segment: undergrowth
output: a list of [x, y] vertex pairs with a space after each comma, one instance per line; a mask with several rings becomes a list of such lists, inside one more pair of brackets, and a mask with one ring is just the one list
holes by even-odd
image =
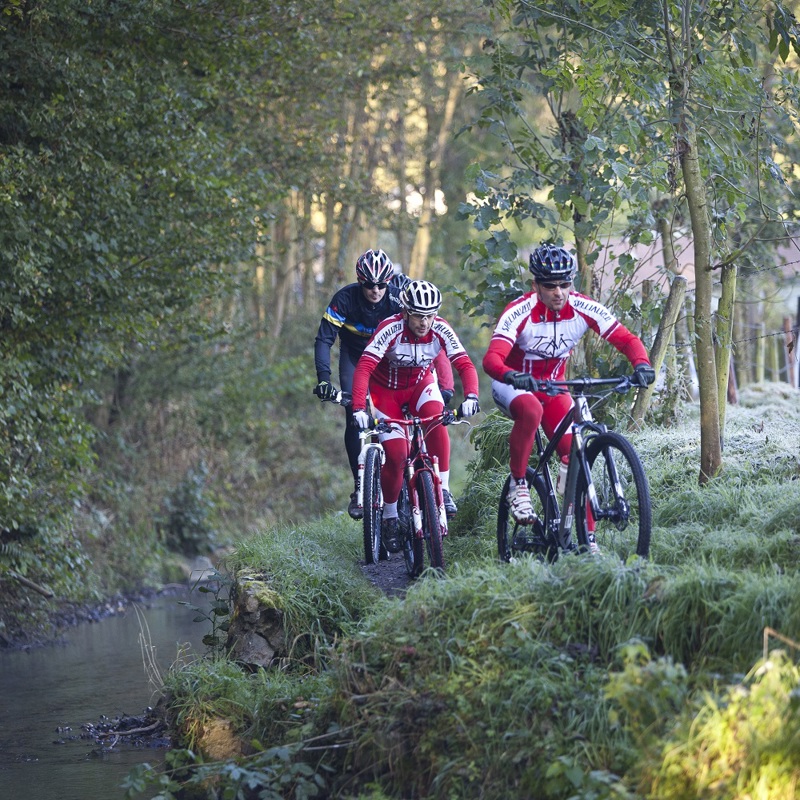
[[[800, 637], [800, 530], [800, 412], [794, 395], [759, 406], [743, 391], [741, 405], [728, 410], [724, 472], [704, 488], [697, 485], [698, 442], [696, 419], [676, 429], [652, 429], [630, 434], [646, 465], [655, 509], [651, 561], [625, 565], [610, 551], [597, 558], [570, 558], [548, 565], [529, 558], [501, 565], [495, 557], [494, 506], [506, 472], [503, 421], [485, 422], [474, 430], [479, 447], [446, 548], [447, 576], [423, 575], [401, 600], [379, 596], [358, 571], [359, 543], [350, 521], [338, 514], [306, 524], [269, 529], [238, 544], [232, 568], [258, 570], [267, 575], [293, 633], [305, 632], [312, 657], [288, 661], [282, 671], [245, 672], [218, 655], [177, 670], [168, 679], [171, 702], [191, 748], [172, 755], [172, 771], [138, 776], [138, 786], [158, 784], [161, 798], [177, 797], [190, 786], [198, 797], [493, 798], [794, 798], [800, 776], [797, 642]], [[215, 718], [229, 719], [244, 745], [238, 756], [214, 762], [203, 752], [202, 727]], [[780, 632], [783, 650], [764, 652], [765, 630]]]

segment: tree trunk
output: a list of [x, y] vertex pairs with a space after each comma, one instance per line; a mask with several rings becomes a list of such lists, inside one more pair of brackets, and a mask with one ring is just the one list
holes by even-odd
[[295, 228], [296, 218], [296, 210], [292, 207], [292, 199], [288, 198], [277, 222], [275, 229], [275, 260], [276, 270], [275, 293], [270, 321], [270, 337], [276, 345], [282, 332], [286, 317], [291, 290], [296, 274], [298, 261], [297, 254], [297, 240]]
[[[435, 214], [436, 191], [440, 183], [440, 177], [446, 149], [451, 132], [458, 101], [462, 95], [462, 79], [460, 73], [450, 73], [448, 77], [448, 91], [437, 136], [426, 161], [426, 176], [425, 185], [426, 195], [424, 199], [407, 273], [413, 278], [424, 278], [430, 249], [431, 230]], [[426, 124], [431, 127], [434, 114], [432, 105], [426, 105]]]
[[[661, 320], [650, 354], [650, 360], [658, 376], [666, 354], [673, 337], [676, 322], [682, 310], [686, 291], [687, 281], [683, 276], [676, 276], [672, 282]], [[644, 420], [645, 415], [655, 389], [655, 383], [648, 387], [639, 389], [633, 408], [633, 421], [635, 425], [641, 426]]]
[[722, 267], [722, 290], [717, 312], [716, 336], [717, 346], [715, 355], [717, 388], [719, 415], [719, 424], [721, 447], [723, 447], [728, 393], [730, 378], [734, 305], [736, 294], [736, 283], [737, 269], [735, 264], [729, 264]]
[[576, 255], [580, 284], [580, 291], [591, 296], [595, 295], [598, 287], [593, 286], [593, 272], [592, 265], [587, 262], [587, 256], [589, 247], [589, 243], [585, 238], [576, 236], [575, 237]]
[[755, 383], [763, 383], [765, 379], [765, 342], [766, 324], [762, 322], [758, 329], [758, 336], [755, 342]]
[[396, 232], [396, 239], [397, 243], [396, 252], [390, 255], [396, 267], [405, 273], [408, 271], [411, 259], [411, 244], [406, 224], [409, 217], [407, 202], [408, 173], [406, 137], [405, 115], [401, 112], [395, 124], [398, 140], [398, 158], [397, 179], [399, 195], [398, 199], [399, 205], [397, 217], [399, 222]]
[[692, 229], [696, 292], [695, 320], [695, 332], [700, 408], [700, 465], [699, 482], [704, 485], [719, 472], [722, 463], [716, 365], [713, 338], [712, 301], [713, 297], [710, 243], [711, 237], [706, 191], [700, 167], [696, 130], [687, 113], [682, 113], [679, 123], [680, 143], [680, 159]]

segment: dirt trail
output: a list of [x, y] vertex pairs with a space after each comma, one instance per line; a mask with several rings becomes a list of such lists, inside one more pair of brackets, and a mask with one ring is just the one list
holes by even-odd
[[390, 554], [389, 560], [379, 562], [368, 566], [362, 560], [360, 563], [362, 571], [370, 582], [389, 596], [398, 596], [402, 597], [405, 593], [410, 582], [402, 553]]

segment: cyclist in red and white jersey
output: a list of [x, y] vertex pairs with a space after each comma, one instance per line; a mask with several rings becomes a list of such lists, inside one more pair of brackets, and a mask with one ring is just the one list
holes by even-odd
[[[627, 357], [633, 367], [640, 386], [647, 386], [655, 380], [655, 374], [642, 341], [618, 321], [606, 307], [585, 295], [572, 291], [576, 267], [574, 257], [565, 248], [544, 243], [531, 254], [528, 265], [533, 276], [532, 290], [510, 303], [500, 315], [483, 361], [484, 371], [491, 377], [493, 398], [502, 412], [514, 421], [510, 436], [510, 469], [512, 480], [509, 501], [512, 516], [518, 523], [530, 523], [535, 519], [525, 475], [539, 424], [550, 437], [573, 405], [571, 394], [566, 393], [550, 396], [537, 390], [539, 381], [564, 379], [567, 362], [576, 344], [589, 330], [593, 331]], [[558, 450], [563, 462], [567, 460], [571, 444], [571, 434], [567, 434], [559, 441]]]
[[[478, 413], [478, 375], [474, 365], [453, 328], [438, 313], [442, 303], [441, 293], [432, 283], [422, 280], [412, 280], [401, 293], [402, 312], [386, 319], [379, 324], [357, 364], [353, 381], [353, 414], [355, 424], [362, 429], [369, 427], [371, 419], [366, 410], [366, 397], [369, 390], [373, 410], [379, 419], [402, 417], [402, 406], [407, 403], [412, 413], [423, 417], [439, 414], [444, 408], [443, 398], [433, 372], [434, 361], [442, 352], [459, 373], [465, 397], [459, 408], [460, 416], [468, 417]], [[383, 541], [390, 552], [398, 552], [401, 546], [397, 527], [397, 504], [402, 484], [402, 465], [408, 452], [405, 431], [400, 430], [380, 435], [386, 454], [386, 461], [381, 477], [384, 498]], [[445, 508], [450, 517], [458, 511], [449, 490], [450, 442], [446, 429], [440, 425], [432, 426], [427, 436], [428, 451], [438, 458]]]

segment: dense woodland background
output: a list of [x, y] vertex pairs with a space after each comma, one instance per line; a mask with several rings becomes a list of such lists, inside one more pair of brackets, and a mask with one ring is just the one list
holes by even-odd
[[[481, 358], [493, 315], [525, 285], [524, 252], [543, 239], [562, 239], [578, 252], [581, 288], [596, 293], [653, 348], [661, 336], [663, 379], [647, 410], [647, 424], [670, 425], [693, 395], [700, 397], [700, 482], [712, 481], [724, 464], [724, 433], [732, 355], [737, 386], [762, 378], [796, 382], [796, 350], [790, 349], [798, 255], [798, 32], [795, 3], [563, 2], [309, 2], [93, 2], [7, 0], [0, 4], [0, 584], [4, 611], [0, 637], [12, 639], [50, 609], [49, 599], [89, 600], [171, 578], [171, 554], [201, 554], [248, 534], [255, 526], [341, 505], [347, 493], [340, 416], [313, 399], [313, 331], [334, 288], [351, 280], [356, 256], [367, 247], [382, 246], [407, 273], [432, 279], [448, 292], [444, 312], [462, 333], [475, 361]], [[667, 294], [681, 271], [689, 284], [678, 318], [660, 329]], [[607, 372], [615, 367], [607, 351], [590, 344], [576, 356], [576, 368]]]

